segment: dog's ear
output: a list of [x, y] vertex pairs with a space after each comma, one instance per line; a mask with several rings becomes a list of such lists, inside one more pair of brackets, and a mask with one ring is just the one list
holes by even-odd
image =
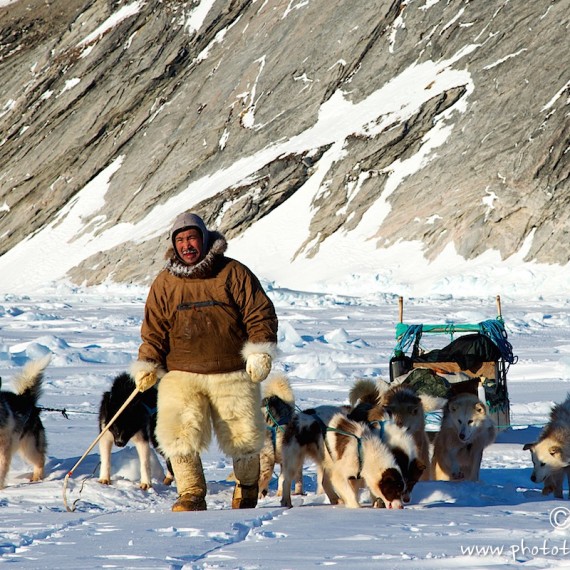
[[419, 407], [417, 406], [409, 406], [408, 408], [408, 412], [410, 415], [417, 416], [419, 411]]
[[410, 466], [410, 471], [412, 474], [412, 476], [418, 479], [420, 478], [423, 472], [427, 467], [424, 462], [416, 458], [415, 458]]
[[562, 448], [559, 446], [551, 446], [549, 449], [549, 453], [553, 456], [562, 455]]
[[528, 443], [524, 444], [523, 449], [524, 450], [526, 451], [527, 450], [533, 451], [536, 444], [536, 442], [532, 443]]
[[476, 414], [477, 413], [481, 415], [482, 415], [486, 414], [486, 410], [483, 404], [479, 403], [476, 403], [474, 407], [475, 407]]

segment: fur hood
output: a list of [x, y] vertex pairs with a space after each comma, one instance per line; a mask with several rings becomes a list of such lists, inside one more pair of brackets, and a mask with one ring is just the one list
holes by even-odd
[[226, 239], [221, 233], [214, 231], [209, 231], [209, 238], [211, 244], [208, 251], [203, 259], [195, 265], [189, 266], [182, 263], [176, 255], [173, 246], [170, 246], [167, 251], [165, 257], [167, 261], [164, 268], [173, 275], [180, 277], [203, 278], [211, 276], [214, 271], [216, 263], [216, 259], [223, 256], [228, 246]]

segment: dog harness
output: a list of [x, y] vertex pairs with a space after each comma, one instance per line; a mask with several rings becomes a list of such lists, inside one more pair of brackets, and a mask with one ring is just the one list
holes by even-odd
[[360, 479], [363, 465], [362, 438], [352, 433], [346, 432], [342, 430], [330, 427], [319, 417], [315, 410], [306, 410], [305, 413], [312, 415], [319, 424], [321, 429], [325, 446], [331, 458], [333, 457], [325, 434], [330, 431], [332, 432], [336, 432], [342, 435], [354, 437], [357, 441], [358, 469], [355, 479]]
[[266, 406], [266, 410], [268, 417], [272, 420], [273, 424], [272, 426], [266, 425], [266, 429], [271, 432], [271, 436], [274, 453], [276, 450], [276, 443], [277, 429], [284, 433], [285, 431], [283, 426], [287, 426], [287, 422], [279, 422], [273, 415], [270, 410], [269, 404], [267, 402]]

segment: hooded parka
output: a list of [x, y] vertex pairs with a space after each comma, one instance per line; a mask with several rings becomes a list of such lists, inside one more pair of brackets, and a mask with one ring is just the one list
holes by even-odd
[[[277, 341], [277, 319], [274, 307], [255, 275], [243, 264], [224, 255], [228, 244], [221, 234], [199, 227], [209, 248], [204, 258], [197, 265], [189, 266], [181, 262], [172, 247], [167, 253], [168, 263], [152, 283], [146, 303], [144, 321], [141, 329], [142, 343], [139, 349], [139, 359], [154, 362], [168, 370], [175, 370], [205, 374], [225, 373], [245, 369], [244, 353], [251, 352], [251, 345], [262, 345], [265, 353], [275, 346]], [[176, 232], [172, 231], [173, 240]]]

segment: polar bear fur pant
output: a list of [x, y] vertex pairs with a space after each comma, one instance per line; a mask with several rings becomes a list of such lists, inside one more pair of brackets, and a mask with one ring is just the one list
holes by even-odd
[[[171, 371], [162, 378], [158, 386], [158, 408], [156, 434], [159, 445], [164, 455], [172, 460], [175, 477], [179, 494], [186, 492], [203, 495], [205, 491], [202, 469], [199, 453], [207, 448], [211, 442], [213, 428], [221, 451], [234, 459], [234, 467], [238, 466], [235, 460], [249, 458], [258, 454], [264, 443], [265, 424], [261, 410], [260, 384], [252, 382], [245, 371], [209, 375], [177, 371]], [[259, 468], [254, 469], [255, 461], [238, 461], [240, 465], [249, 466], [244, 473], [235, 472], [236, 477], [242, 484], [252, 484], [258, 480]]]

